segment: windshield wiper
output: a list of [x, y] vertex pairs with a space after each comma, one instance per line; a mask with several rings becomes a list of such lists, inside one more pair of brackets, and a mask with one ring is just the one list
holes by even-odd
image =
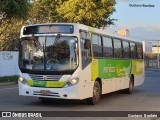
[[54, 44], [56, 44], [60, 38], [60, 33], [58, 34], [57, 35], [55, 38]]

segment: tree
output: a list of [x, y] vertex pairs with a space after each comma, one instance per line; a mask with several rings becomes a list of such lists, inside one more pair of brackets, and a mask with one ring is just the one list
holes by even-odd
[[1, 44], [0, 49], [5, 50], [15, 50], [16, 42], [18, 42], [20, 33], [20, 30], [22, 26], [23, 25], [25, 20], [27, 19], [29, 4], [28, 0], [0, 0], [0, 40]]
[[20, 32], [21, 28], [24, 24], [24, 20], [20, 19], [12, 18], [10, 22], [8, 24], [8, 21], [6, 21], [1, 24], [0, 33], [2, 33], [0, 38], [1, 44], [0, 49], [3, 50], [18, 50], [18, 43], [20, 39]]
[[57, 11], [59, 15], [59, 16], [63, 16], [64, 19], [68, 22], [80, 23], [95, 27], [103, 27], [108, 24], [113, 24], [114, 19], [110, 19], [110, 16], [115, 10], [114, 6], [116, 2], [114, 1], [116, 0], [67, 0], [69, 1], [65, 1], [58, 9], [57, 7]]
[[80, 23], [95, 27], [103, 27], [106, 25], [108, 25], [113, 24], [113, 23], [115, 19], [111, 19], [110, 16], [115, 10], [114, 6], [116, 2], [114, 1], [116, 0], [34, 0], [32, 6], [32, 7], [30, 10], [30, 14], [29, 23], [36, 23], [55, 22], [69, 22]]
[[63, 17], [59, 16], [56, 9], [65, 1], [68, 1], [66, 0], [33, 0], [29, 14], [30, 14], [29, 17], [29, 18], [28, 22], [33, 24], [34, 23], [39, 23], [54, 22], [62, 22], [64, 21]]
[[0, 41], [2, 41], [3, 50], [14, 50], [15, 42], [19, 41], [20, 29], [24, 24], [26, 20], [31, 24], [37, 23], [54, 22], [69, 22], [80, 23], [95, 27], [104, 27], [104, 26], [109, 24], [113, 24], [114, 19], [111, 19], [110, 16], [115, 10], [114, 6], [116, 2], [114, 1], [116, 0], [32, 0], [31, 4], [28, 3], [28, 0], [0, 0]]
[[28, 0], [0, 0], [0, 24], [7, 19], [15, 18], [26, 19], [27, 17], [27, 13], [29, 5]]

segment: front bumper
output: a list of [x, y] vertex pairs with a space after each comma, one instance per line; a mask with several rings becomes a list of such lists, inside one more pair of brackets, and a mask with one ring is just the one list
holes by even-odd
[[[20, 82], [18, 82], [19, 88], [19, 95], [28, 96], [42, 97], [51, 98], [67, 99], [82, 99], [80, 95], [78, 84], [70, 87], [64, 88], [48, 88], [36, 87], [32, 87], [27, 84], [24, 84]], [[50, 94], [49, 95], [45, 95], [40, 92], [43, 90], [50, 91]]]

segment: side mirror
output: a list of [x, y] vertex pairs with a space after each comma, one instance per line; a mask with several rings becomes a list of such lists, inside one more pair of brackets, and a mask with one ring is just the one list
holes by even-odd
[[91, 44], [90, 39], [85, 39], [84, 44], [84, 49], [90, 49], [90, 42]]

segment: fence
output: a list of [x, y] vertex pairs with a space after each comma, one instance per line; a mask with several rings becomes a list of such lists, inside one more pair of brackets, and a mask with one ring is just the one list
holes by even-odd
[[160, 40], [149, 40], [147, 39], [143, 41], [143, 49], [144, 47], [143, 51], [144, 51], [145, 68], [150, 68], [159, 69], [160, 67]]
[[14, 51], [0, 51], [0, 77], [3, 76], [7, 76], [18, 75], [18, 69], [19, 71], [18, 64], [18, 52]]
[[148, 68], [158, 68], [158, 60], [159, 60], [159, 63], [160, 63], [160, 59], [159, 59], [158, 58], [158, 55], [154, 53], [149, 53], [145, 54], [144, 58], [145, 56], [145, 67]]

